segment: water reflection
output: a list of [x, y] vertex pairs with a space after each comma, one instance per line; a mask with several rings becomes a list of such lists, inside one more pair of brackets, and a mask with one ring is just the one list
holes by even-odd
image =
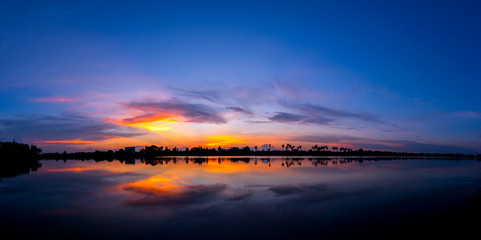
[[133, 199], [127, 200], [127, 204], [131, 206], [159, 206], [164, 208], [168, 208], [176, 206], [181, 207], [190, 204], [197, 204], [209, 201], [216, 196], [226, 188], [226, 185], [221, 184], [201, 185], [190, 185], [177, 179], [177, 180], [160, 176], [156, 176], [146, 179], [137, 181], [130, 183], [122, 184], [118, 186], [121, 190], [134, 194]]
[[28, 173], [37, 171], [42, 165], [35, 159], [20, 159], [21, 161], [5, 159], [2, 159], [2, 161], [0, 161], [0, 182], [2, 178], [8, 178], [13, 177], [24, 174], [28, 174]]
[[76, 167], [74, 168], [67, 168], [51, 169], [47, 169], [44, 171], [49, 172], [77, 172], [90, 171], [99, 170], [99, 168], [97, 167]]
[[[355, 162], [359, 163], [373, 161], [383, 161], [416, 160], [440, 160], [438, 159], [454, 161], [467, 160], [472, 160], [471, 158], [467, 159], [454, 158], [450, 159], [444, 158], [435, 158], [429, 157], [425, 158], [413, 157], [206, 157], [189, 156], [183, 157], [160, 157], [152, 159], [137, 159], [142, 163], [154, 166], [157, 165], [162, 165], [171, 163], [175, 164], [180, 161], [187, 164], [191, 163], [200, 165], [207, 164], [210, 162], [216, 161], [219, 163], [230, 162], [235, 163], [239, 162], [248, 163], [253, 162], [256, 166], [258, 162], [269, 165], [272, 160], [281, 161], [283, 167], [301, 166], [306, 160], [315, 167], [349, 164]], [[129, 162], [125, 161], [126, 164], [135, 164], [134, 160]]]
[[[300, 238], [304, 239], [335, 238], [356, 238], [406, 229], [408, 224], [425, 222], [446, 215], [453, 207], [479, 192], [481, 163], [473, 160], [451, 161], [444, 159], [415, 159], [403, 160], [372, 158], [264, 157], [166, 157], [156, 159], [127, 161], [42, 161], [42, 167], [32, 174], [6, 179], [0, 183], [0, 205], [10, 207], [1, 209], [0, 231], [33, 238], [36, 231], [43, 232], [46, 238], [85, 238], [89, 237], [167, 239], [211, 238], [216, 239], [274, 239]], [[25, 225], [31, 226], [33, 231], [21, 231]], [[90, 229], [88, 234], [78, 229]], [[60, 224], [62, 228], [51, 229]]]

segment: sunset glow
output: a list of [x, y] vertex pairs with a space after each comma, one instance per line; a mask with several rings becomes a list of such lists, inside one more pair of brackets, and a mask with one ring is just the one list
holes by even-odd
[[413, 11], [412, 3], [371, 3], [352, 1], [345, 3], [279, 3], [257, 2], [238, 4], [218, 4], [162, 2], [144, 4], [106, 3], [100, 2], [54, 3], [31, 3], [23, 5], [13, 2], [3, 8], [2, 35], [0, 39], [0, 134], [0, 140], [37, 144], [46, 152], [116, 150], [129, 146], [138, 149], [151, 145], [184, 148], [201, 146], [211, 148], [250, 147], [279, 149], [288, 144], [308, 150], [317, 145], [393, 151], [455, 153], [475, 153], [481, 150], [481, 107], [479, 100], [480, 35], [475, 30], [480, 19], [474, 3], [414, 4], [427, 11]]
[[468, 239], [478, 234], [481, 209], [481, 30], [481, 0], [419, 1], [412, 0], [376, 1], [345, 0], [341, 1], [192, 1], [93, 1], [2, 1], [0, 9], [0, 207], [0, 233], [3, 239], [121, 239], [162, 240], [195, 239], [221, 240], [346, 239], [411, 238]]
[[155, 120], [140, 122], [133, 122], [121, 123], [121, 125], [123, 125], [137, 128], [149, 130], [155, 132], [160, 132], [164, 131], [171, 130], [173, 126], [177, 121], [173, 120], [166, 119], [162, 119], [160, 120]]
[[247, 143], [247, 140], [242, 138], [235, 137], [229, 136], [210, 136], [205, 138], [207, 142], [206, 145], [209, 147], [215, 147], [219, 146], [223, 147], [228, 146], [238, 145]]

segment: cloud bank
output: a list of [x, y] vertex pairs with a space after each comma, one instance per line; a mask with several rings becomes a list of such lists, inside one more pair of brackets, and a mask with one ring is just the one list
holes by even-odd
[[213, 108], [203, 104], [197, 104], [185, 103], [181, 101], [155, 101], [133, 102], [126, 105], [130, 109], [143, 112], [144, 113], [131, 118], [126, 118], [121, 121], [128, 123], [141, 122], [150, 119], [152, 120], [157, 118], [162, 119], [173, 118], [177, 118], [181, 121], [200, 123], [212, 123], [217, 124], [226, 123], [226, 120], [215, 110]]
[[105, 122], [100, 120], [81, 116], [64, 115], [62, 116], [20, 116], [13, 118], [0, 119], [0, 138], [10, 140], [16, 138], [47, 141], [64, 141], [73, 140], [96, 141], [116, 137], [132, 137], [142, 134], [142, 132], [132, 128], [118, 125], [109, 122]]

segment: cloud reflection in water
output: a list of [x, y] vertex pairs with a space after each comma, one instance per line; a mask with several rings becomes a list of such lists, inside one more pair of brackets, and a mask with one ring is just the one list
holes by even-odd
[[193, 204], [198, 204], [210, 201], [222, 192], [227, 186], [223, 184], [199, 185], [186, 185], [180, 181], [177, 181], [173, 179], [161, 176], [156, 176], [146, 179], [119, 185], [118, 188], [122, 190], [133, 194], [132, 199], [127, 200], [127, 205], [132, 206], [157, 206], [166, 207], [179, 206]]
[[[89, 229], [95, 228], [96, 234], [113, 237], [155, 239], [161, 237], [167, 239], [191, 238], [198, 237], [213, 239], [252, 238], [304, 238], [315, 236], [323, 238], [349, 236], [350, 232], [343, 232], [346, 223], [357, 223], [348, 227], [352, 233], [365, 233], [370, 226], [381, 226], [388, 224], [382, 219], [390, 219], [399, 223], [405, 220], [412, 220], [413, 215], [437, 210], [443, 204], [479, 186], [479, 175], [480, 163], [475, 161], [420, 160], [394, 161], [352, 161], [344, 159], [272, 158], [264, 164], [260, 159], [204, 157], [201, 161], [178, 159], [165, 159], [164, 163], [153, 166], [147, 161], [137, 161], [135, 165], [128, 165], [117, 162], [69, 161], [63, 162], [43, 161], [41, 171], [13, 179], [4, 179], [0, 185], [0, 204], [10, 207], [0, 209], [2, 216], [18, 219], [32, 217], [43, 221], [36, 221], [35, 229], [40, 231], [63, 222], [62, 232], [65, 236], [82, 226]], [[15, 229], [15, 223], [1, 222], [0, 230]], [[129, 227], [118, 229], [128, 223]], [[316, 164], [318, 160], [326, 163]]]

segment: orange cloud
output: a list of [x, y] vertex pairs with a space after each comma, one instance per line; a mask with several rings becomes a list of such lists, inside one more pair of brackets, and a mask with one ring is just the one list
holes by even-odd
[[156, 132], [159, 131], [166, 131], [172, 129], [173, 123], [180, 122], [174, 118], [178, 117], [173, 115], [159, 114], [155, 114], [153, 115], [142, 115], [124, 119], [117, 120], [108, 119], [104, 121], [111, 121], [119, 125], [132, 127], [144, 129]]

